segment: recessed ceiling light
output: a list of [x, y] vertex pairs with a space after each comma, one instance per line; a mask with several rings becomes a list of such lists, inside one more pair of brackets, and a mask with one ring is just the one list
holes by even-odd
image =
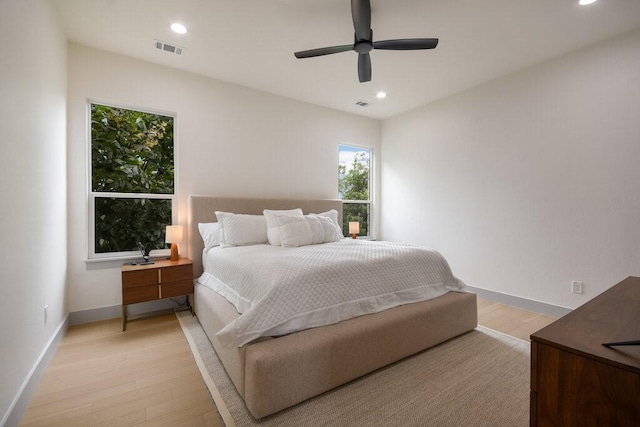
[[386, 98], [387, 94], [385, 92], [381, 91], [376, 94], [376, 96], [377, 98], [382, 99]]
[[593, 3], [597, 1], [598, 0], [579, 0], [579, 4], [582, 5], [588, 5]]
[[175, 23], [171, 24], [171, 26], [172, 31], [179, 34], [185, 34], [187, 31], [186, 27], [183, 25], [179, 23]]

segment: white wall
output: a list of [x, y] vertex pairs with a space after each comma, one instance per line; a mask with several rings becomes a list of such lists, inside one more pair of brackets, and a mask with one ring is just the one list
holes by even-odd
[[304, 198], [337, 198], [337, 144], [344, 143], [372, 147], [378, 155], [380, 123], [376, 120], [367, 119], [279, 97], [204, 77], [73, 44], [69, 48], [69, 200], [70, 222], [69, 264], [70, 274], [70, 312], [121, 304], [120, 263], [98, 265], [84, 263], [87, 256], [87, 99], [177, 113], [177, 134], [179, 222], [186, 225], [188, 194], [209, 194], [246, 197], [254, 196]]
[[[481, 288], [570, 308], [575, 308], [629, 275], [640, 275], [640, 32], [634, 32], [472, 89], [382, 122], [381, 208], [382, 237], [389, 240], [408, 241], [436, 248], [445, 255], [457, 275], [469, 284]], [[585, 294], [578, 295], [570, 293], [571, 280], [585, 281]]]
[[[66, 245], [66, 42], [49, 2], [1, 0], [0, 37], [4, 49], [0, 59], [0, 118], [2, 124], [0, 134], [0, 206], [2, 230], [2, 243], [0, 247], [1, 282], [0, 289], [0, 425], [2, 425], [32, 369], [66, 317]], [[48, 324], [44, 324], [43, 308], [49, 306]]]

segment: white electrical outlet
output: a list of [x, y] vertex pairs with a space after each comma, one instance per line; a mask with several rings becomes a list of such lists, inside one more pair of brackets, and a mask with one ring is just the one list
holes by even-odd
[[583, 282], [577, 281], [572, 281], [572, 292], [578, 294], [582, 294], [583, 292]]
[[43, 309], [44, 309], [44, 324], [47, 324], [48, 316], [48, 305], [45, 305]]

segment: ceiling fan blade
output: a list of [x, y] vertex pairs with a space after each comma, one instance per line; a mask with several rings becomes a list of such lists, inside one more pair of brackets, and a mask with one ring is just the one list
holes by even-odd
[[363, 54], [359, 54], [358, 59], [358, 73], [360, 83], [370, 81], [372, 73], [371, 62], [369, 53], [365, 53]]
[[437, 46], [439, 39], [435, 38], [414, 38], [412, 39], [408, 39], [386, 40], [373, 42], [373, 49], [399, 50], [408, 50], [431, 49], [435, 48]]
[[371, 13], [370, 0], [351, 0], [352, 17], [355, 31], [356, 40], [369, 40], [371, 33]]
[[294, 53], [295, 57], [299, 59], [326, 55], [344, 52], [349, 51], [354, 49], [354, 45], [342, 45], [340, 46], [336, 46], [320, 48], [303, 51], [297, 52]]

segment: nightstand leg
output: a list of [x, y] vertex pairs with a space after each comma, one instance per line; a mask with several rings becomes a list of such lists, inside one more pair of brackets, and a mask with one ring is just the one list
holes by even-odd
[[190, 304], [189, 295], [186, 295], [186, 302], [187, 306], [191, 312], [192, 316], [195, 316], [194, 309], [193, 311], [193, 306]]
[[122, 331], [125, 331], [126, 329], [126, 306], [124, 305], [122, 305]]

